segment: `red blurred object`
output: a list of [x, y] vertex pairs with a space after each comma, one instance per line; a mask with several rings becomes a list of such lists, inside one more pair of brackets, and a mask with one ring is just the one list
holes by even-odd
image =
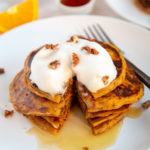
[[62, 4], [73, 7], [81, 6], [86, 4], [91, 0], [60, 0]]

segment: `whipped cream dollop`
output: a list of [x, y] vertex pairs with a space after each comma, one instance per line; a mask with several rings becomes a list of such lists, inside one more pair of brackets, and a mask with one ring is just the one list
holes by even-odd
[[48, 93], [52, 95], [58, 94], [63, 94], [66, 90], [66, 86], [65, 86], [69, 79], [73, 77], [74, 76], [76, 76], [78, 81], [85, 85], [87, 89], [91, 92], [96, 92], [101, 89], [109, 85], [111, 81], [115, 79], [117, 75], [117, 71], [115, 66], [108, 52], [99, 44], [93, 41], [89, 41], [84, 39], [81, 39], [76, 37], [77, 42], [69, 41], [63, 41], [54, 46], [48, 47], [46, 46], [44, 47], [36, 53], [32, 60], [31, 65], [31, 69], [30, 80], [37, 85], [39, 89]]

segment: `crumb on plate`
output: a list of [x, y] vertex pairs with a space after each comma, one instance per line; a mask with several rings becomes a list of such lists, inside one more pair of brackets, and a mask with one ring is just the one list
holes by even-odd
[[148, 109], [150, 106], [150, 100], [145, 101], [142, 105], [142, 106], [144, 109]]
[[5, 110], [4, 114], [5, 118], [7, 118], [12, 116], [14, 112], [13, 110]]
[[6, 73], [5, 72], [4, 68], [0, 68], [0, 74]]

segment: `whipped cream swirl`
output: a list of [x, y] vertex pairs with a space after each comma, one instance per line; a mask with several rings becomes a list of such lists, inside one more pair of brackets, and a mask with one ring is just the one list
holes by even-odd
[[[37, 85], [39, 89], [48, 93], [52, 95], [58, 94], [64, 94], [66, 90], [65, 86], [69, 79], [73, 77], [74, 76], [76, 76], [78, 81], [85, 85], [87, 89], [91, 92], [96, 92], [101, 89], [107, 86], [115, 79], [117, 75], [117, 71], [115, 66], [108, 52], [99, 44], [93, 41], [90, 41], [83, 39], [78, 38], [76, 42], [63, 41], [59, 43], [54, 48], [44, 47], [36, 53], [31, 63], [31, 69], [30, 80]], [[73, 64], [74, 60], [73, 59], [73, 54], [77, 54], [76, 55], [78, 59], [75, 60], [78, 60], [74, 66]], [[95, 50], [95, 52], [94, 53], [90, 50]]]

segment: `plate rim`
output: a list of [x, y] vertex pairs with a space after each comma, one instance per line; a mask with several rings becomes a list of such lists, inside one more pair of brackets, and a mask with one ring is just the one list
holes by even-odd
[[[125, 20], [113, 18], [113, 17], [108, 17], [102, 16], [90, 15], [92, 16], [83, 15], [83, 18], [85, 16], [89, 17], [93, 17], [94, 16], [98, 18], [102, 17], [105, 18], [110, 19], [111, 18], [111, 20], [116, 20], [118, 22], [122, 22], [130, 26], [131, 24], [132, 27], [136, 27], [136, 30], [140, 31], [139, 30], [142, 32], [147, 32], [145, 33], [150, 35], [150, 31], [149, 33], [148, 30], [144, 28], [142, 28], [139, 26], [135, 24], [133, 24], [130, 22], [125, 21]], [[16, 28], [12, 30], [11, 30], [5, 34], [1, 36], [5, 36], [6, 34], [7, 38], [9, 33], [10, 35], [10, 32], [14, 32], [14, 31], [18, 30], [19, 27], [20, 29], [23, 28], [24, 30], [24, 26], [26, 28], [25, 26], [28, 24], [30, 27], [30, 24], [34, 23], [35, 25], [37, 21], [38, 22], [44, 22], [42, 21], [47, 20], [51, 19], [49, 20], [56, 18], [63, 18], [61, 17], [69, 18], [67, 17], [71, 18], [73, 16], [77, 16], [77, 19], [79, 17], [80, 19], [80, 16], [76, 15], [72, 15], [68, 16], [62, 16], [52, 17], [41, 19], [36, 21], [25, 24]], [[21, 29], [20, 31], [22, 31]], [[113, 146], [112, 144], [111, 146]]]
[[30, 24], [34, 24], [39, 22], [43, 22], [43, 21], [55, 19], [63, 18], [67, 19], [65, 18], [73, 18], [71, 17], [79, 18], [81, 17], [94, 18], [92, 17], [97, 18], [101, 18], [108, 19], [124, 23], [132, 26], [141, 30], [143, 30], [143, 32], [144, 32], [150, 33], [150, 32], [148, 32], [148, 29], [143, 27], [143, 26], [137, 24], [133, 22], [128, 22], [130, 21], [119, 18], [116, 18], [111, 16], [97, 15], [58, 15], [60, 16], [56, 16], [44, 18], [29, 22], [16, 27], [2, 34], [0, 34], [0, 40], [2, 36], [3, 37], [8, 35], [6, 34], [11, 34], [9, 33], [14, 32], [19, 29], [23, 28], [27, 26], [30, 26]]
[[143, 23], [141, 23], [132, 19], [129, 17], [128, 17], [125, 15], [121, 13], [119, 13], [121, 12], [115, 9], [114, 10], [114, 6], [113, 8], [112, 6], [109, 2], [109, 0], [105, 0], [105, 1], [111, 9], [115, 12], [121, 17], [127, 20], [128, 21], [132, 22], [132, 23], [141, 27], [148, 28], [146, 29], [150, 29], [150, 26], [147, 25]]

